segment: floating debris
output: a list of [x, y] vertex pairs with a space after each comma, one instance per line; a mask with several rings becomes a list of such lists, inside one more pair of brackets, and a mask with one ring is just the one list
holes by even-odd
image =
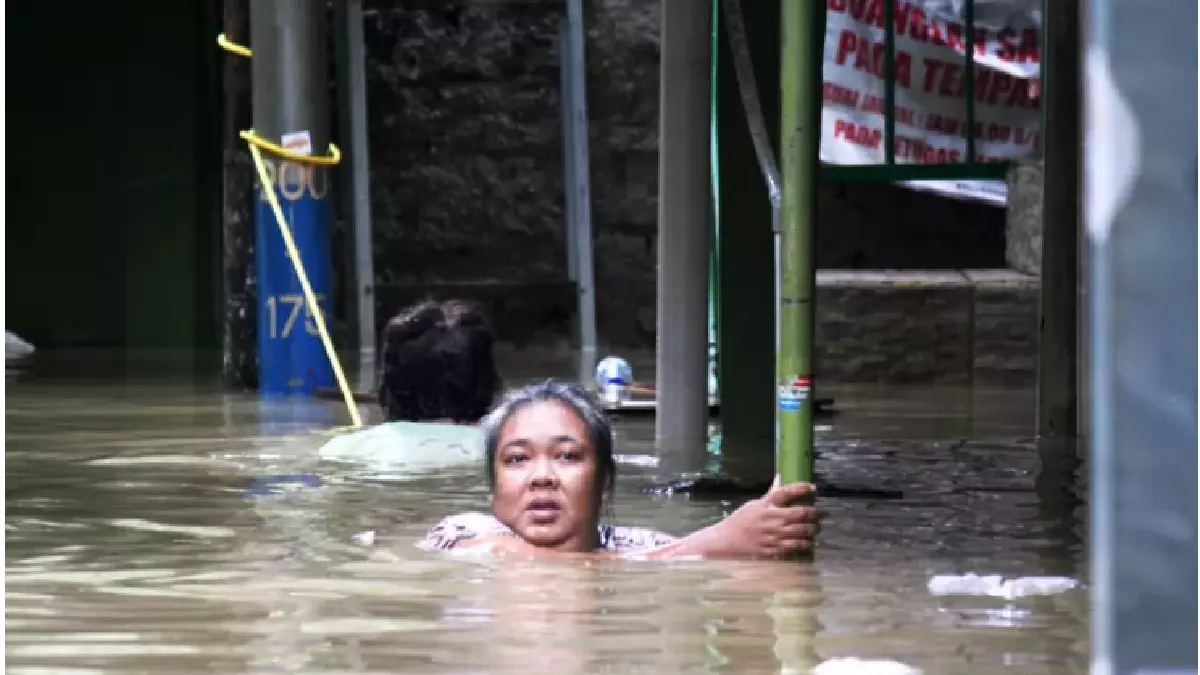
[[1079, 584], [1077, 580], [1067, 577], [1041, 576], [1022, 577], [1005, 580], [1002, 575], [977, 575], [972, 573], [964, 575], [936, 575], [928, 583], [928, 589], [932, 594], [942, 596], [956, 595], [985, 596], [1012, 599], [1033, 596], [1043, 596], [1059, 594], [1077, 588]]
[[5, 336], [5, 342], [6, 362], [18, 361], [32, 356], [36, 350], [34, 346], [12, 332], [6, 331]]
[[826, 660], [812, 669], [811, 675], [920, 675], [920, 670], [899, 662], [888, 660], [876, 660], [849, 657]]

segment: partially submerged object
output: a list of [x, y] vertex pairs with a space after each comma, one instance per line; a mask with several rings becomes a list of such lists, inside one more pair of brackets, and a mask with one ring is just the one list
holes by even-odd
[[32, 359], [36, 351], [34, 346], [14, 333], [6, 330], [5, 337], [6, 371], [10, 371], [14, 369], [19, 369], [28, 364]]
[[[604, 402], [604, 409], [611, 414], [616, 413], [630, 415], [653, 415], [657, 409], [657, 399], [652, 388], [641, 386], [631, 389], [632, 396], [626, 400], [615, 403]], [[827, 417], [837, 414], [834, 405], [834, 398], [814, 398], [814, 414], [819, 417]], [[709, 410], [711, 415], [719, 415], [721, 406], [719, 398], [712, 396], [709, 400]]]
[[[616, 356], [607, 356], [597, 364], [594, 380], [601, 402], [606, 411], [610, 413], [635, 414], [654, 414], [657, 410], [657, 392], [654, 387], [634, 381], [632, 369], [626, 360]], [[720, 410], [717, 381], [710, 367], [710, 375], [708, 385], [708, 406], [710, 415], [718, 415]], [[834, 414], [832, 398], [813, 399], [813, 411], [816, 416], [828, 416]]]
[[941, 596], [961, 595], [972, 596], [987, 596], [1008, 599], [1013, 599], [1031, 596], [1044, 596], [1060, 594], [1078, 588], [1080, 583], [1071, 577], [1043, 576], [1035, 576], [1005, 579], [1002, 575], [979, 575], [972, 573], [963, 575], [938, 575], [931, 578], [927, 585], [931, 594]]
[[836, 658], [825, 661], [812, 669], [812, 675], [920, 675], [921, 671], [916, 668], [897, 661], [873, 659], [859, 659], [855, 657]]

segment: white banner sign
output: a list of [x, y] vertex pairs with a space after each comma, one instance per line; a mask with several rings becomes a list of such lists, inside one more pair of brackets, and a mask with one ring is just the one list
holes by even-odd
[[[884, 163], [884, 40], [885, 2], [894, 1], [895, 49], [895, 159], [898, 164], [933, 164], [966, 162], [965, 56], [966, 52], [965, 0], [828, 0], [824, 62], [821, 161], [839, 165], [875, 165]], [[1039, 155], [1041, 144], [1041, 96], [1040, 81], [1042, 0], [974, 0], [974, 78], [976, 159], [981, 162], [1019, 159]], [[911, 187], [1003, 206], [1007, 202], [1006, 185], [1000, 181], [907, 181]]]

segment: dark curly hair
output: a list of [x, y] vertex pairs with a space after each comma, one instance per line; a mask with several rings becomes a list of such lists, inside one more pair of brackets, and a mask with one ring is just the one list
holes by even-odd
[[461, 301], [425, 301], [403, 311], [389, 321], [383, 332], [383, 364], [378, 395], [380, 404], [388, 421], [413, 421], [451, 420], [457, 423], [475, 423], [483, 417], [494, 402], [501, 385], [493, 357], [494, 336], [488, 323], [475, 305]]

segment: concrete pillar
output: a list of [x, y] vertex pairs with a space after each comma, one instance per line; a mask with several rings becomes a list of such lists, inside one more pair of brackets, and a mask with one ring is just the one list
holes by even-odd
[[1040, 323], [1038, 353], [1038, 435], [1047, 438], [1072, 438], [1078, 434], [1078, 346], [1077, 341], [1079, 282], [1079, 225], [1081, 217], [1081, 95], [1079, 33], [1080, 8], [1078, 0], [1058, 0], [1047, 3], [1043, 43], [1047, 54], [1043, 64], [1044, 143], [1044, 205], [1042, 221]]
[[709, 220], [711, 214], [710, 155], [710, 101], [711, 7], [693, 0], [664, 0], [662, 4], [659, 163], [657, 350], [657, 404], [656, 443], [666, 451], [684, 451], [702, 457], [707, 437], [708, 402], [707, 396]]

